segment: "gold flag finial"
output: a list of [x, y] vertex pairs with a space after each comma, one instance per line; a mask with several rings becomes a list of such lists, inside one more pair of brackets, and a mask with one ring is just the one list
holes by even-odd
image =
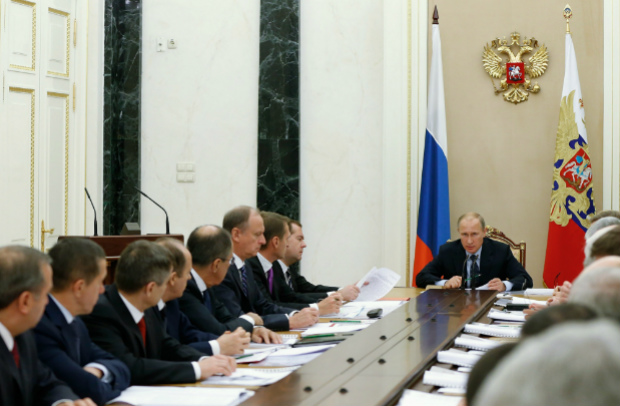
[[572, 9], [568, 3], [564, 8], [563, 13], [563, 15], [566, 20], [566, 32], [570, 34], [570, 30], [569, 21], [572, 16]]

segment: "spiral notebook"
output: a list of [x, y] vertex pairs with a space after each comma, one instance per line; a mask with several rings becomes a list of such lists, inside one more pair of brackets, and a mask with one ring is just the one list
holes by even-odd
[[496, 337], [516, 338], [520, 337], [521, 327], [504, 326], [492, 325], [480, 323], [473, 323], [471, 324], [466, 324], [464, 332], [473, 334], [477, 334]]
[[424, 373], [423, 380], [423, 384], [427, 385], [454, 388], [465, 388], [466, 386], [469, 374], [450, 370], [434, 366], [429, 370]]
[[469, 351], [467, 352], [454, 349], [450, 349], [446, 351], [439, 351], [437, 354], [437, 358], [438, 362], [445, 363], [465, 367], [471, 367], [478, 361], [480, 357], [484, 352], [478, 351]]
[[483, 338], [465, 334], [463, 334], [455, 339], [455, 346], [462, 347], [474, 350], [487, 351], [500, 345], [501, 345], [501, 342]]

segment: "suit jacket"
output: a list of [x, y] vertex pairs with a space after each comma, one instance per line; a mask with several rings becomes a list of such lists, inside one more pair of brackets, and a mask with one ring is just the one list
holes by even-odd
[[77, 400], [78, 396], [63, 382], [58, 379], [46, 365], [39, 361], [36, 344], [32, 330], [15, 337], [20, 357], [20, 368], [16, 366], [12, 355], [1, 338], [0, 341], [0, 401], [3, 406], [48, 406], [59, 400], [66, 399]]
[[213, 355], [213, 351], [209, 343], [210, 340], [215, 340], [220, 336], [210, 333], [201, 331], [193, 325], [186, 315], [181, 311], [178, 299], [167, 301], [164, 310], [165, 316], [163, 320], [166, 326], [166, 330], [168, 334], [183, 344], [189, 345], [199, 351], [209, 355]]
[[248, 287], [248, 295], [243, 294], [241, 278], [238, 269], [233, 261], [230, 266], [222, 284], [213, 288], [217, 297], [221, 300], [228, 309], [231, 314], [238, 316], [250, 312], [256, 313], [262, 317], [264, 322], [265, 327], [276, 331], [281, 330], [289, 330], [289, 324], [287, 314], [292, 312], [296, 309], [282, 307], [274, 304], [267, 301], [258, 288], [253, 276], [253, 271], [251, 266], [247, 261], [245, 264]]
[[180, 309], [188, 318], [193, 325], [202, 331], [218, 335], [224, 334], [225, 331], [233, 331], [238, 327], [242, 327], [248, 332], [252, 333], [254, 325], [246, 320], [231, 315], [227, 308], [219, 301], [211, 288], [206, 290], [211, 299], [212, 311], [204, 304], [203, 296], [192, 276], [188, 283], [182, 297], [179, 300]]
[[[58, 378], [66, 382], [76, 394], [82, 398], [89, 397], [97, 404], [102, 405], [108, 401], [120, 395], [120, 392], [129, 386], [130, 374], [128, 367], [109, 353], [104, 351], [91, 341], [86, 327], [81, 319], [75, 318], [72, 325], [68, 324], [60, 309], [54, 301], [50, 299], [46, 307], [44, 315], [34, 330], [40, 360], [48, 366]], [[93, 362], [98, 363], [106, 367], [113, 377], [111, 383], [106, 383], [86, 371], [82, 367]]]
[[306, 307], [310, 304], [318, 302], [314, 298], [294, 292], [288, 285], [279, 263], [277, 261], [273, 263], [273, 288], [271, 293], [269, 290], [269, 283], [268, 278], [257, 256], [246, 260], [251, 266], [254, 273], [254, 278], [261, 293], [268, 301], [277, 305], [300, 310]]
[[139, 329], [121, 298], [115, 285], [109, 285], [100, 297], [98, 302], [91, 314], [83, 317], [94, 342], [120, 359], [130, 368], [132, 385], [185, 383], [196, 382], [195, 372], [189, 361], [196, 361], [205, 355], [191, 347], [182, 344], [167, 334], [156, 307], [148, 308], [144, 314], [147, 335], [146, 346], [144, 343]]
[[[292, 287], [294, 291], [316, 298], [321, 299], [327, 297], [329, 292], [338, 291], [339, 287], [319, 285], [315, 285], [306, 280], [307, 279], [300, 274], [298, 263], [295, 263], [289, 269], [289, 275], [290, 273]], [[281, 269], [280, 265], [276, 260], [277, 267]]]
[[[488, 283], [491, 279], [498, 278], [503, 281], [507, 280], [512, 283], [515, 289], [519, 290], [533, 286], [532, 280], [527, 272], [515, 258], [508, 245], [484, 237], [480, 261], [480, 276], [475, 282], [476, 287]], [[440, 280], [462, 275], [466, 254], [460, 240], [455, 240], [442, 245], [437, 256], [428, 264], [422, 270], [416, 277], [417, 286], [423, 288]]]

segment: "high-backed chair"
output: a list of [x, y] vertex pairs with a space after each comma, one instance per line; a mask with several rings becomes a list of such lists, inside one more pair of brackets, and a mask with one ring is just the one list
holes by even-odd
[[487, 237], [496, 241], [504, 243], [510, 246], [512, 252], [515, 257], [521, 264], [525, 269], [526, 259], [526, 244], [523, 240], [519, 243], [516, 243], [505, 235], [502, 231], [490, 226], [486, 226], [485, 231]]

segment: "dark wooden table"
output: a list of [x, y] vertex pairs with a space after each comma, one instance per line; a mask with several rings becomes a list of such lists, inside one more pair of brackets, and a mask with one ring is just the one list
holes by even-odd
[[259, 389], [255, 395], [241, 405], [246, 406], [268, 405], [273, 406], [312, 405], [331, 406], [349, 406], [393, 405], [397, 403], [403, 390], [411, 387], [434, 361], [436, 353], [451, 346], [455, 338], [466, 324], [484, 317], [495, 301], [496, 291], [430, 290], [414, 298], [379, 321], [354, 335], [311, 362], [303, 366], [278, 383]]

